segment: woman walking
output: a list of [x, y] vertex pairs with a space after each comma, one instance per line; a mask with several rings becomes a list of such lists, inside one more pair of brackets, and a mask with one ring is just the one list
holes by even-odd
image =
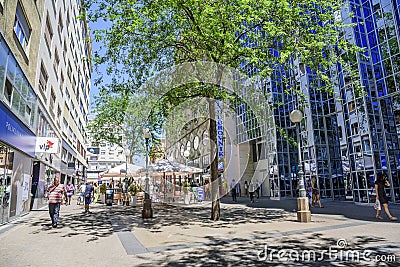
[[100, 195], [100, 190], [98, 189], [100, 189], [96, 181], [94, 184], [94, 204], [96, 204]]
[[[375, 183], [376, 195], [376, 200], [379, 200], [381, 208], [383, 206], [384, 209], [390, 220], [395, 221], [397, 220], [397, 218], [391, 215], [391, 214], [388, 207], [388, 200], [386, 196], [385, 190], [385, 186], [389, 187], [391, 185], [390, 184], [385, 177], [383, 173], [378, 173], [377, 179]], [[381, 209], [377, 209], [376, 218], [379, 219], [384, 219], [380, 216], [381, 210]]]
[[66, 205], [70, 205], [71, 199], [74, 192], [74, 187], [71, 182], [72, 181], [69, 181], [67, 186], [66, 187], [67, 194]]

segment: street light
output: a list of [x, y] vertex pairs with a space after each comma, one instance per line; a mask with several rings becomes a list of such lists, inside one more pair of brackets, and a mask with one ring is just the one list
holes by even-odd
[[149, 140], [152, 136], [150, 129], [146, 128], [143, 133], [144, 139], [145, 137], [146, 155], [146, 168], [145, 187], [145, 196], [142, 213], [142, 217], [143, 219], [147, 218], [151, 218], [153, 217], [153, 213], [151, 205], [151, 201], [149, 193], [149, 185], [148, 168], [148, 164], [149, 144]]
[[125, 148], [125, 155], [126, 159], [125, 177], [124, 181], [125, 185], [123, 192], [123, 204], [127, 205], [127, 206], [129, 205], [128, 190], [129, 183], [128, 178], [128, 163], [129, 149], [127, 148]]
[[189, 150], [185, 150], [183, 154], [183, 157], [184, 155], [186, 161], [185, 164], [187, 169], [186, 180], [186, 184], [188, 181], [188, 168], [189, 170], [188, 165], [188, 159], [190, 155], [190, 151]]
[[306, 191], [304, 185], [303, 174], [304, 174], [302, 166], [301, 146], [300, 141], [301, 141], [300, 134], [300, 123], [303, 118], [303, 113], [299, 110], [293, 110], [290, 114], [289, 118], [292, 122], [296, 124], [296, 130], [298, 150], [298, 167], [299, 169], [298, 174], [299, 192], [299, 196], [297, 200], [298, 204], [297, 218], [299, 222], [311, 222], [311, 214], [309, 210], [309, 204], [308, 197], [306, 197]]

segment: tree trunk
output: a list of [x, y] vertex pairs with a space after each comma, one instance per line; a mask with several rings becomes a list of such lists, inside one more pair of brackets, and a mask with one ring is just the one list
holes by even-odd
[[216, 109], [215, 100], [209, 98], [208, 102], [209, 106], [210, 124], [209, 130], [210, 142], [210, 160], [211, 164], [210, 168], [211, 176], [211, 191], [212, 203], [211, 216], [211, 220], [220, 220], [220, 204], [219, 193], [218, 170], [218, 164], [217, 147], [217, 143], [216, 118]]

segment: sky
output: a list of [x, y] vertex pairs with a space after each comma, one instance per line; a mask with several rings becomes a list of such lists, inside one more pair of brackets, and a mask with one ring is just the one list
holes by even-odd
[[[96, 86], [94, 83], [97, 78], [107, 76], [106, 70], [106, 66], [100, 66], [97, 71], [95, 68], [93, 68], [91, 80], [90, 101], [90, 105], [89, 109], [91, 110], [91, 105], [94, 101], [94, 97], [98, 95], [99, 90], [100, 86]], [[89, 25], [91, 31], [92, 41], [92, 48], [93, 52], [97, 51], [101, 51], [102, 44], [95, 41], [94, 39], [93, 30], [104, 29], [109, 25], [109, 24], [103, 21], [99, 21], [97, 22], [90, 22]], [[143, 166], [145, 166], [145, 158], [142, 154], [133, 158], [135, 164]]]

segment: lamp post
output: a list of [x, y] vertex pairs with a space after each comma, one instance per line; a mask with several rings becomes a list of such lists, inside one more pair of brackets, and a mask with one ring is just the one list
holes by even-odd
[[125, 175], [124, 184], [125, 184], [123, 188], [123, 204], [127, 205], [127, 206], [129, 205], [128, 190], [129, 185], [128, 176], [128, 163], [129, 149], [127, 148], [125, 148], [125, 156], [126, 162], [125, 167]]
[[303, 118], [303, 113], [299, 110], [294, 110], [290, 113], [289, 117], [292, 122], [296, 124], [296, 130], [298, 150], [298, 167], [299, 169], [298, 174], [299, 192], [299, 196], [297, 200], [298, 204], [297, 218], [299, 222], [311, 222], [311, 214], [309, 210], [309, 204], [308, 197], [306, 197], [306, 191], [304, 185], [303, 174], [304, 174], [302, 166], [301, 146], [300, 141], [301, 141], [300, 134], [300, 123]]
[[144, 139], [145, 137], [146, 155], [146, 168], [145, 187], [145, 196], [142, 213], [142, 217], [143, 219], [147, 218], [151, 218], [153, 217], [153, 213], [151, 205], [151, 201], [149, 193], [149, 185], [148, 168], [148, 164], [149, 144], [149, 140], [152, 136], [150, 130], [146, 128], [143, 133]]
[[185, 150], [183, 154], [183, 157], [184, 155], [186, 162], [185, 160], [186, 165], [185, 163], [187, 169], [186, 174], [185, 182], [184, 187], [184, 203], [186, 204], [190, 204], [190, 199], [188, 190], [189, 186], [188, 179], [189, 181], [188, 172], [188, 158], [190, 154], [189, 150]]
[[[185, 150], [183, 156], [184, 156], [186, 161], [185, 164], [188, 169], [188, 159], [190, 155], [190, 151], [189, 150]], [[186, 178], [186, 182], [188, 182], [188, 172], [187, 170]]]

